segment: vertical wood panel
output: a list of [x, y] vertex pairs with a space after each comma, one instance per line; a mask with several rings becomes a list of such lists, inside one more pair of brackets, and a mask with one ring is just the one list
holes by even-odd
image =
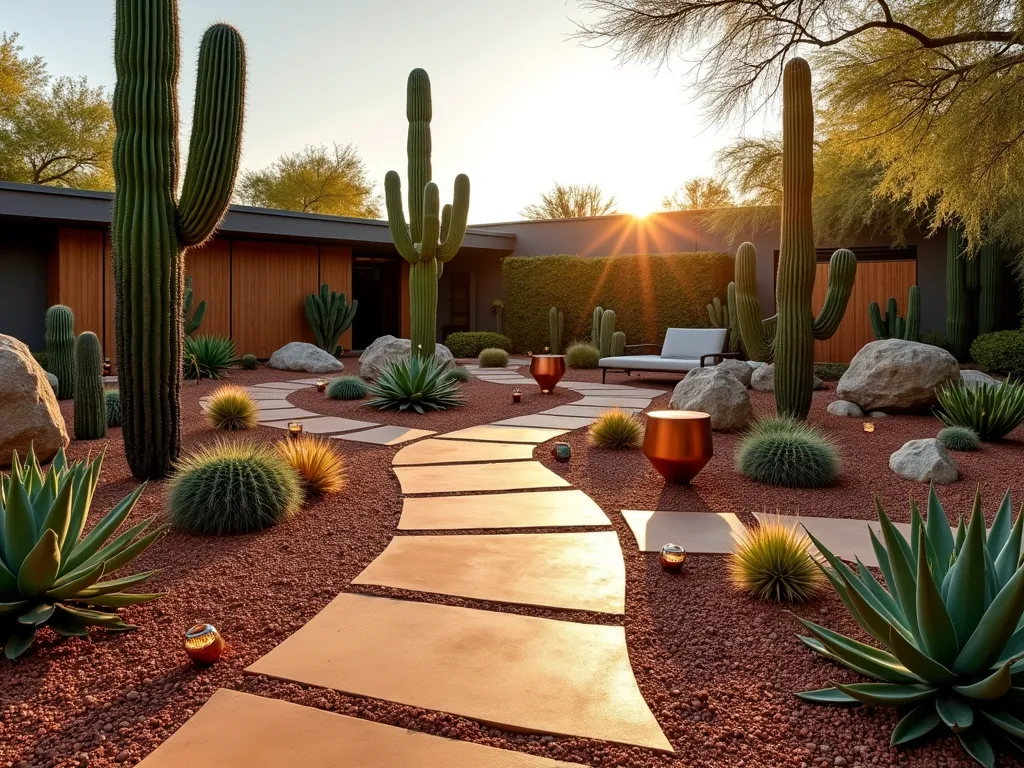
[[[913, 260], [894, 261], [871, 261], [858, 264], [856, 281], [843, 319], [835, 335], [828, 340], [815, 342], [815, 360], [819, 362], [833, 362], [848, 363], [860, 348], [875, 339], [868, 317], [868, 307], [871, 301], [877, 301], [882, 308], [891, 295], [897, 298], [901, 315], [905, 315], [908, 289], [916, 283], [917, 263]], [[812, 305], [813, 310], [816, 314], [823, 304], [827, 287], [828, 263], [818, 263], [816, 269], [816, 274]]]
[[183, 268], [185, 275], [192, 275], [194, 296], [193, 309], [203, 300], [207, 301], [207, 310], [197, 335], [206, 335], [231, 336], [231, 242], [225, 238], [214, 238], [201, 246], [189, 249], [185, 252]]
[[[347, 301], [351, 303], [354, 298], [352, 291], [352, 254], [350, 248], [338, 246], [321, 245], [319, 249], [320, 264], [319, 281], [328, 285], [330, 290], [345, 293]], [[353, 327], [351, 326], [341, 336], [339, 343], [345, 351], [352, 348], [352, 339]], [[353, 326], [359, 322], [358, 310], [353, 321]]]
[[231, 293], [232, 297], [232, 336], [239, 354], [252, 353], [261, 358], [267, 358], [275, 350], [292, 341], [312, 342], [313, 338], [304, 316], [304, 297], [318, 286], [318, 250], [316, 245], [233, 240]]
[[109, 230], [104, 232], [103, 247], [104, 297], [104, 320], [103, 351], [105, 357], [110, 358], [116, 373], [116, 343], [114, 322], [115, 304], [115, 286], [113, 272], [113, 252], [111, 235]]
[[401, 262], [400, 305], [400, 314], [401, 334], [402, 338], [411, 338], [411, 317], [409, 287], [410, 263], [403, 258]]
[[56, 270], [51, 270], [51, 278], [56, 284], [56, 297], [53, 284], [49, 290], [52, 303], [61, 303], [71, 308], [75, 316], [75, 333], [79, 334], [85, 331], [93, 331], [102, 340], [104, 336], [104, 231], [100, 229], [86, 229], [60, 228], [58, 235], [58, 249]]

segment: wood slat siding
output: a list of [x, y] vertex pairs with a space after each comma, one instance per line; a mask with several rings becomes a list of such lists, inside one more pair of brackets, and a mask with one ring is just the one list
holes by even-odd
[[[877, 301], [883, 309], [890, 296], [895, 296], [899, 303], [900, 313], [905, 315], [908, 289], [917, 282], [917, 260], [894, 260], [890, 261], [867, 261], [858, 263], [856, 281], [848, 304], [846, 313], [835, 335], [828, 340], [815, 342], [815, 360], [819, 362], [831, 362], [848, 363], [862, 346], [875, 340], [868, 317], [868, 307], [871, 301]], [[817, 263], [812, 309], [816, 314], [823, 304], [827, 287], [828, 263]]]
[[231, 289], [231, 275], [232, 243], [226, 239], [212, 239], [201, 246], [186, 250], [184, 260], [184, 273], [193, 277], [194, 308], [203, 300], [207, 300], [207, 310], [197, 335], [232, 336]]
[[[350, 304], [353, 299], [352, 290], [352, 254], [350, 248], [338, 246], [320, 245], [319, 250], [320, 267], [319, 276], [319, 282], [328, 284], [330, 290], [345, 293], [346, 299]], [[345, 351], [351, 349], [353, 328], [351, 327], [342, 334], [339, 343]], [[358, 310], [352, 324], [358, 323]], [[318, 286], [306, 292], [308, 293], [319, 290]]]
[[61, 227], [58, 232], [57, 251], [49, 271], [48, 300], [50, 304], [63, 304], [71, 308], [75, 317], [75, 329], [76, 335], [88, 330], [96, 333], [104, 344], [105, 328], [104, 305], [104, 234], [103, 230], [67, 228]]
[[306, 295], [316, 289], [319, 276], [318, 247], [314, 245], [261, 241], [234, 240], [232, 244], [231, 275], [231, 320], [232, 336], [239, 354], [251, 353], [262, 359], [268, 358], [273, 351], [292, 341], [313, 342], [313, 337], [305, 318], [304, 301]]

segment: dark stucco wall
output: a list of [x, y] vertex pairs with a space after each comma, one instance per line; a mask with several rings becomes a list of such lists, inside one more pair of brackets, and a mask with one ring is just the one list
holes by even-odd
[[32, 351], [41, 351], [44, 347], [44, 328], [47, 305], [47, 273], [48, 257], [54, 243], [55, 233], [53, 228], [42, 226], [6, 226], [0, 229], [0, 333], [13, 336], [24, 342]]

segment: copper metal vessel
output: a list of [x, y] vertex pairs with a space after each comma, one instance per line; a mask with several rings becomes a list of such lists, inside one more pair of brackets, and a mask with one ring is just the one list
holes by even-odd
[[542, 393], [546, 394], [552, 392], [557, 384], [563, 378], [566, 368], [565, 355], [546, 355], [533, 355], [531, 359], [530, 372], [540, 388]]
[[711, 422], [709, 414], [693, 411], [665, 410], [650, 412], [647, 417], [643, 452], [653, 466], [670, 484], [688, 484], [713, 457]]

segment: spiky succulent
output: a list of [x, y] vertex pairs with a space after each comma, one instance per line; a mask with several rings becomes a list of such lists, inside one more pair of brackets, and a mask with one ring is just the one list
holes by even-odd
[[332, 379], [329, 383], [326, 390], [326, 394], [329, 399], [344, 400], [359, 400], [366, 397], [368, 389], [366, 383], [357, 376], [343, 376]]
[[977, 450], [980, 440], [978, 435], [974, 430], [969, 427], [959, 426], [948, 426], [941, 429], [937, 435], [937, 439], [944, 444], [947, 449], [955, 451], [972, 451]]
[[946, 426], [963, 426], [972, 428], [983, 442], [998, 441], [1018, 426], [1024, 418], [1024, 384], [1019, 384], [1008, 378], [997, 384], [968, 384], [962, 381], [942, 388], [936, 392], [940, 404], [935, 416]]
[[859, 626], [883, 648], [862, 643], [803, 619], [798, 619], [812, 636], [799, 638], [815, 652], [873, 680], [867, 683], [843, 684], [798, 694], [801, 699], [814, 703], [898, 707], [906, 711], [891, 735], [891, 745], [900, 746], [932, 734], [943, 725], [955, 733], [970, 756], [982, 766], [995, 766], [994, 742], [1024, 752], [1024, 568], [1020, 564], [1024, 514], [1012, 521], [1011, 495], [1008, 489], [988, 531], [978, 494], [967, 527], [961, 516], [955, 537], [933, 486], [924, 519], [916, 502], [911, 501], [911, 535], [908, 543], [876, 500], [884, 545], [871, 530], [871, 540], [885, 586], [858, 560], [855, 571], [810, 535], [825, 561], [818, 564]]
[[235, 345], [229, 338], [209, 335], [202, 335], [193, 337], [185, 336], [183, 348], [183, 374], [186, 379], [220, 379], [227, 368], [236, 361], [235, 356]]
[[410, 409], [422, 414], [427, 409], [439, 411], [464, 404], [457, 382], [452, 379], [448, 365], [439, 365], [434, 357], [422, 358], [416, 354], [399, 360], [390, 364], [368, 389], [372, 398], [367, 404], [380, 410], [397, 409], [403, 411]]
[[157, 572], [152, 570], [114, 580], [102, 580], [133, 560], [166, 533], [166, 526], [152, 527], [153, 519], [138, 523], [108, 543], [109, 539], [129, 515], [146, 485], [141, 485], [115, 506], [83, 538], [91, 503], [100, 477], [103, 455], [90, 462], [68, 463], [62, 448], [44, 473], [32, 451], [22, 465], [15, 453], [10, 473], [0, 476], [0, 637], [4, 643], [7, 659], [16, 659], [30, 647], [38, 630], [47, 625], [60, 636], [87, 636], [90, 626], [119, 631], [135, 628], [121, 621], [117, 608], [155, 600], [163, 594], [131, 594], [122, 590], [146, 581]]

